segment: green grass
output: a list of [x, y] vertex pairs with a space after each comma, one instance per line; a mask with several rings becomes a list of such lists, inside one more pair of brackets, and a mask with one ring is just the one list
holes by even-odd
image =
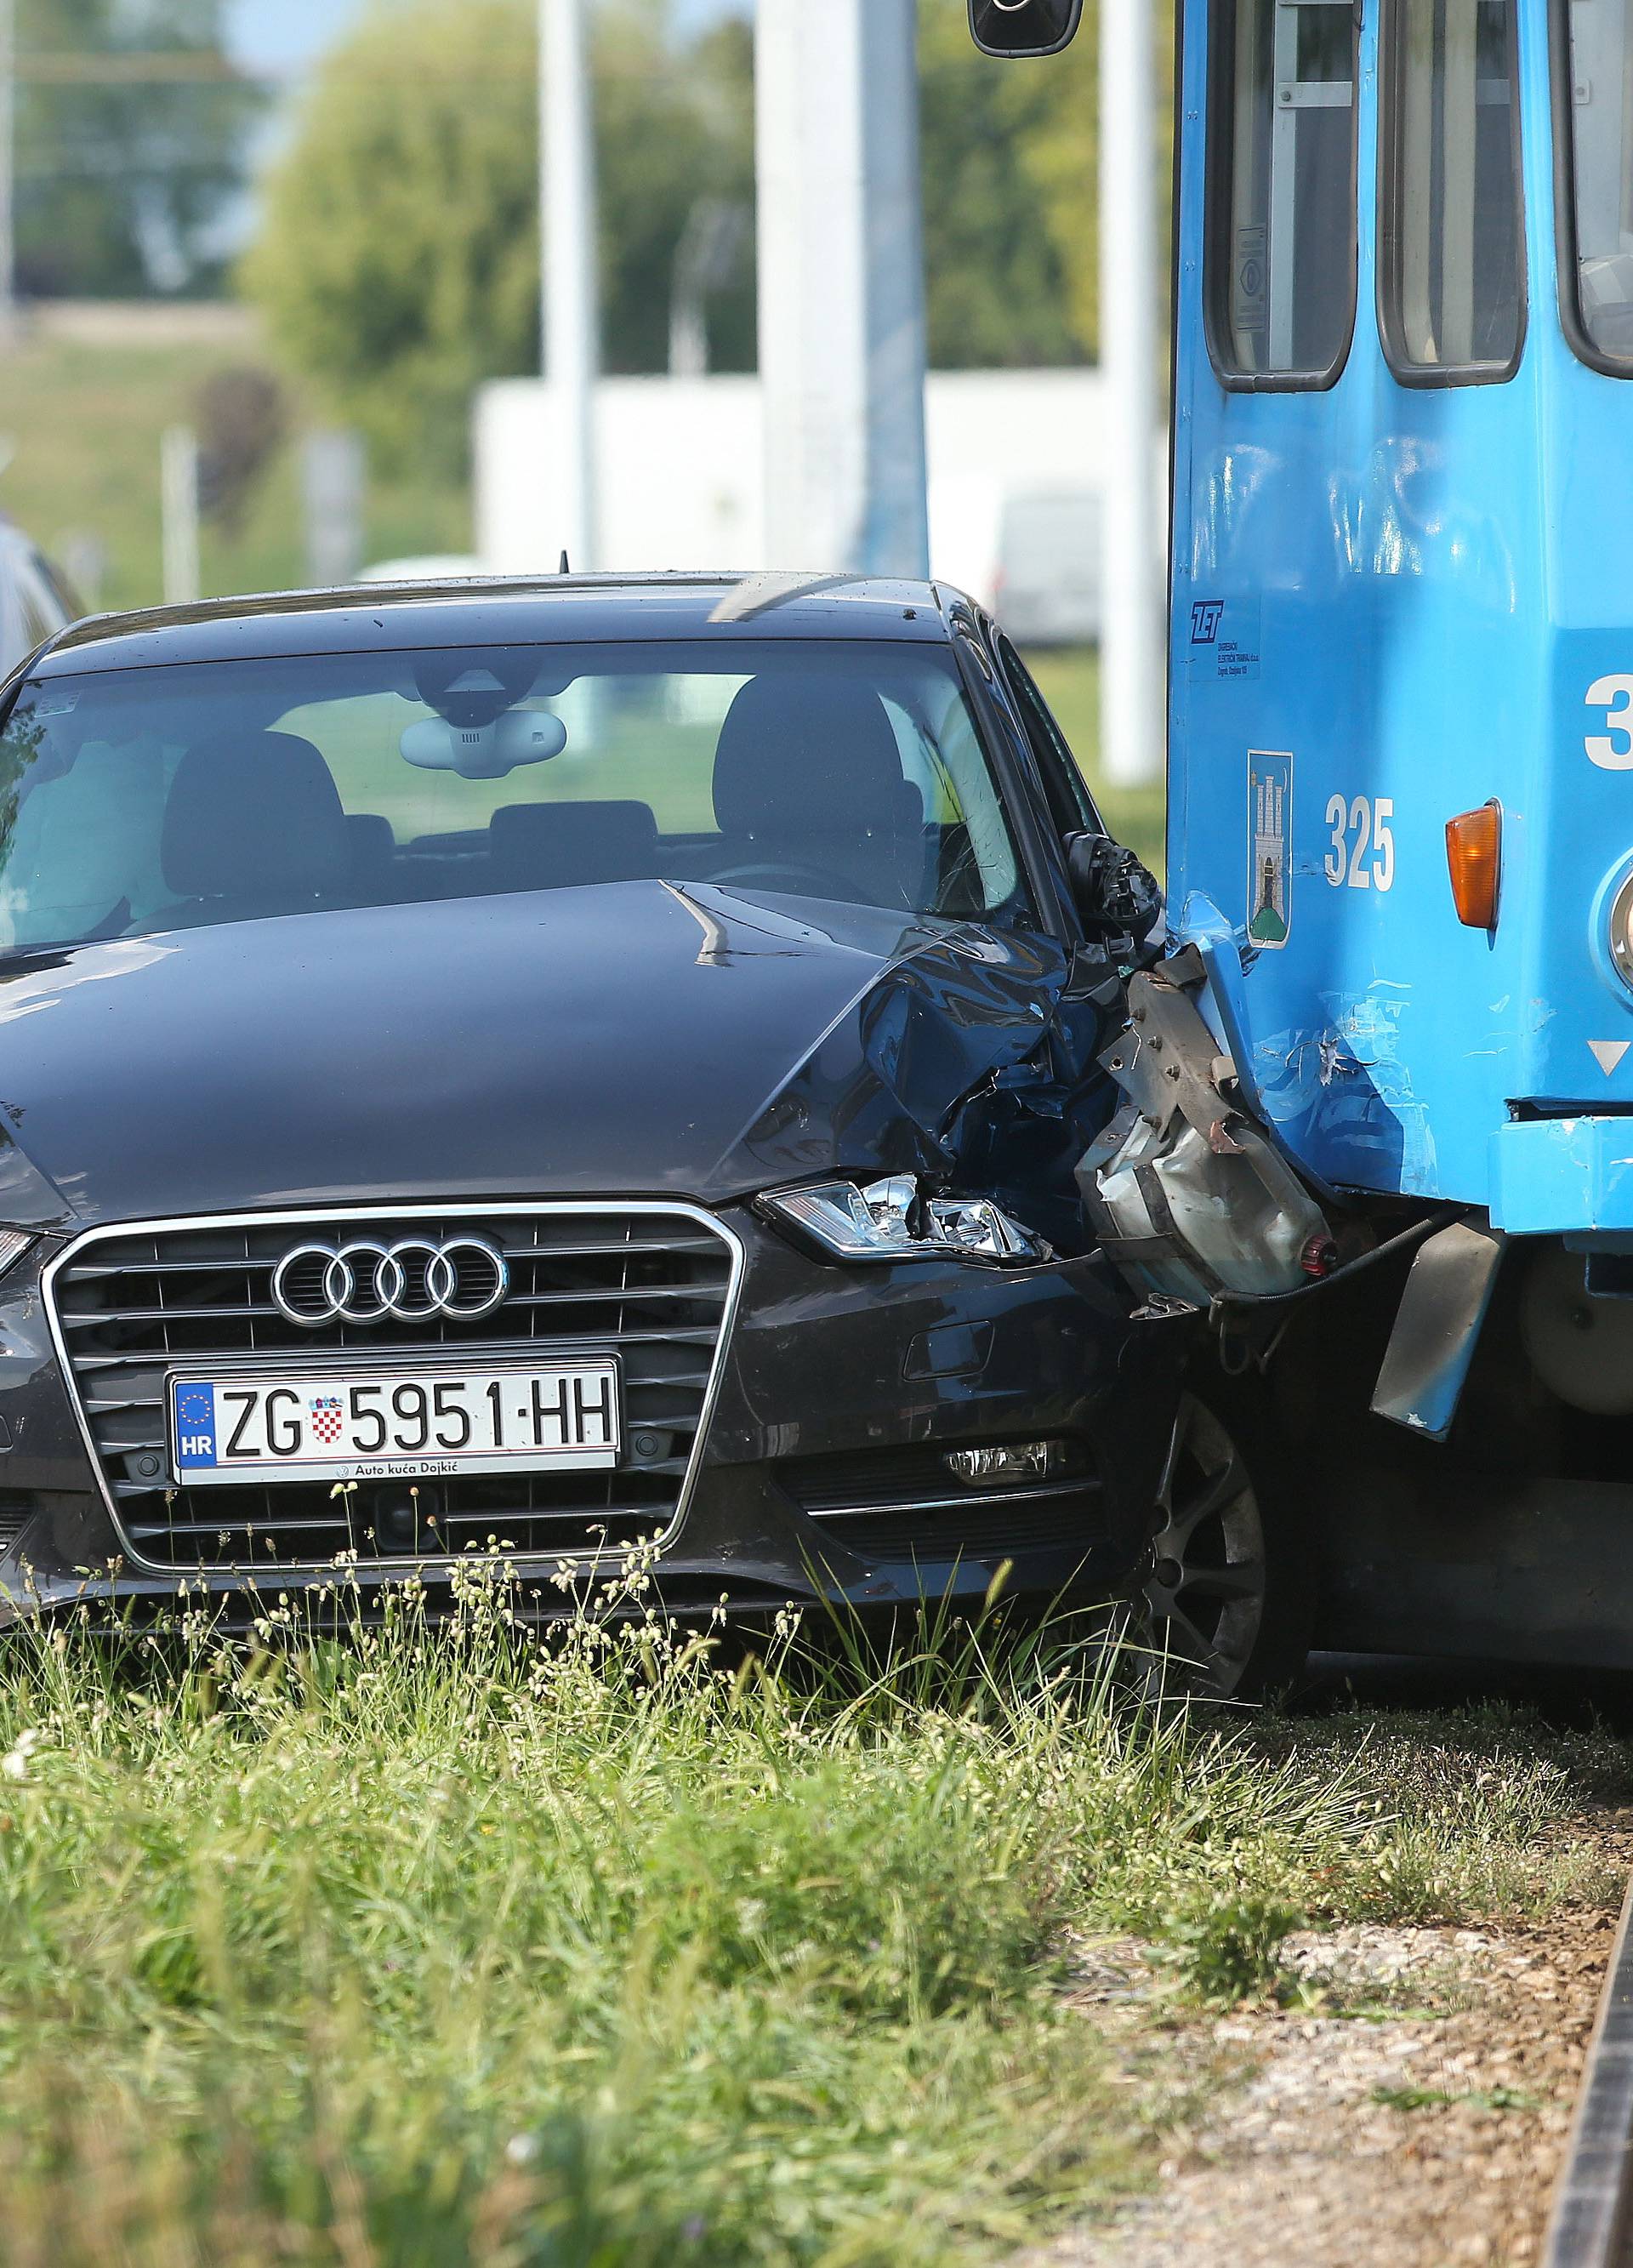
[[1409, 2113], [1427, 2110], [1443, 2109], [1466, 2105], [1487, 2111], [1502, 2112], [1518, 2111], [1534, 2112], [1544, 2107], [1542, 2098], [1519, 2089], [1505, 2087], [1454, 2094], [1442, 2089], [1409, 2086], [1391, 2088], [1380, 2086], [1372, 2089], [1371, 2100], [1379, 2106]]
[[[161, 595], [159, 439], [167, 424], [190, 422], [197, 387], [213, 369], [258, 361], [257, 351], [232, 344], [99, 345], [34, 334], [0, 357], [0, 459], [11, 453], [0, 475], [0, 506], [61, 559], [75, 537], [93, 537], [107, 556], [98, 602], [112, 608], [157, 603]], [[283, 588], [305, 582], [296, 453], [286, 447], [255, 496], [240, 534], [232, 537], [206, 529], [201, 564], [205, 594]], [[468, 549], [468, 501], [462, 490], [430, 479], [374, 483], [368, 504], [367, 549], [371, 558]], [[291, 409], [298, 421], [305, 411], [298, 386], [291, 387]]]
[[[1037, 1651], [903, 1653], [887, 1675], [719, 1664], [650, 1619], [610, 1636], [592, 1608], [561, 1646], [542, 1653], [511, 1624], [506, 1582], [473, 1567], [457, 1624], [427, 1634], [410, 1594], [396, 1622], [343, 1646], [295, 1642], [287, 1609], [268, 1601], [263, 1644], [229, 1651], [203, 1630], [117, 1666], [83, 1632], [12, 1636], [0, 1673], [0, 2148], [8, 2262], [180, 2261], [421, 2264], [900, 2264], [991, 2261], [1151, 2176], [1170, 2106], [1112, 2078], [1107, 2051], [1066, 1992], [1078, 1938], [1132, 1930], [1158, 1942], [1178, 1992], [1225, 1999], [1269, 1985], [1280, 1933], [1300, 1916], [1500, 1913], [1606, 1892], [1591, 1854], [1560, 1826], [1591, 1797], [1627, 1793], [1627, 1757], [1608, 1740], [1556, 1750], [1538, 1727], [1496, 1719], [1441, 1732], [1447, 1764], [1418, 1779], [1357, 1725], [1249, 1732], [1130, 1704], [1094, 1668]], [[1416, 1859], [1433, 1845], [1438, 1906]]]

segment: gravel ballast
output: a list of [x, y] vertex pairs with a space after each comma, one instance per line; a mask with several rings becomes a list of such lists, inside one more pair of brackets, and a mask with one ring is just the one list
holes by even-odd
[[1284, 1985], [1278, 2000], [1210, 2015], [1166, 2007], [1162, 1973], [1135, 1944], [1085, 1949], [1080, 1998], [1086, 2014], [1115, 2042], [1129, 2086], [1153, 2087], [1189, 2106], [1173, 2124], [1173, 2144], [1148, 2196], [1034, 2256], [1033, 2268], [1441, 2268], [1447, 2263], [1520, 2264], [1537, 2260], [1616, 1922], [1614, 1912], [1593, 1911], [1497, 1929], [1355, 1926], [1289, 1938], [1281, 1950]]

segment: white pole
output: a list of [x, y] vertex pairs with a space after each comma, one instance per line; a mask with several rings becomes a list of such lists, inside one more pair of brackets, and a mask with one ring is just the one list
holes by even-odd
[[1101, 682], [1102, 768], [1107, 779], [1119, 784], [1139, 784], [1161, 777], [1165, 754], [1163, 637], [1166, 543], [1158, 459], [1158, 294], [1153, 45], [1150, 0], [1103, 0], [1100, 11], [1100, 171], [1101, 357], [1105, 404], [1106, 477], [1103, 533]]
[[575, 571], [597, 564], [597, 538], [594, 411], [600, 352], [593, 105], [585, 0], [540, 0], [540, 126], [544, 355], [555, 445], [553, 490], [554, 513], [546, 533], [551, 549], [566, 551]]
[[925, 328], [915, 0], [759, 0], [756, 54], [760, 363], [765, 409], [769, 566], [921, 577], [929, 572], [924, 418]]
[[352, 582], [364, 564], [367, 474], [366, 451], [361, 434], [351, 429], [317, 429], [304, 437], [300, 458], [308, 582], [316, 588], [327, 588]]
[[161, 485], [163, 594], [166, 605], [184, 605], [198, 600], [201, 587], [199, 516], [198, 443], [193, 430], [173, 425], [164, 431], [161, 443]]
[[16, 158], [16, 27], [15, 0], [0, 0], [0, 343], [4, 343], [14, 327], [16, 310], [15, 185]]

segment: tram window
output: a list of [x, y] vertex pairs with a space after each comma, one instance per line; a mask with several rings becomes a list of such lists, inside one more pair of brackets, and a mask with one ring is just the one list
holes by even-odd
[[[1584, 358], [1622, 374], [1633, 373], [1633, 0], [1577, 0], [1569, 8], [1570, 55], [1555, 60], [1556, 101], [1570, 114], [1558, 124], [1573, 188], [1574, 243], [1569, 225], [1561, 232], [1567, 270], [1562, 291], [1567, 324]], [[1562, 22], [1566, 11], [1561, 4], [1556, 20]]]
[[1334, 382], [1348, 352], [1355, 311], [1357, 10], [1350, 0], [1213, 0], [1210, 20], [1211, 63], [1207, 297], [1210, 337], [1215, 364], [1227, 386], [1321, 387]]
[[1386, 17], [1380, 148], [1379, 316], [1386, 352], [1398, 376], [1416, 383], [1475, 382], [1510, 376], [1517, 364], [1524, 331], [1524, 261], [1513, 0], [1394, 0]]

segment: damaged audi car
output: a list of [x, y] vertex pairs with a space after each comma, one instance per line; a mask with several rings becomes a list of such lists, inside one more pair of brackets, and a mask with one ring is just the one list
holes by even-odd
[[469, 1554], [502, 1550], [544, 1616], [586, 1572], [644, 1550], [669, 1612], [761, 1614], [822, 1598], [886, 1611], [926, 1596], [978, 1603], [1002, 1567], [1018, 1596], [1105, 1600], [1142, 1580], [1173, 1500], [1184, 1344], [1158, 1300], [1139, 1313], [1087, 1221], [1074, 1174], [1121, 1101], [1102, 1063], [1159, 911], [1151, 877], [1107, 838], [1058, 729], [1015, 652], [972, 603], [935, 585], [667, 576], [412, 586], [232, 601], [85, 622], [58, 635], [0, 695], [0, 1585], [13, 1610], [85, 1601], [111, 1612], [202, 1591], [241, 1611], [246, 1594], [330, 1584], [338, 1561], [366, 1591], [415, 1572], [435, 1595]]

